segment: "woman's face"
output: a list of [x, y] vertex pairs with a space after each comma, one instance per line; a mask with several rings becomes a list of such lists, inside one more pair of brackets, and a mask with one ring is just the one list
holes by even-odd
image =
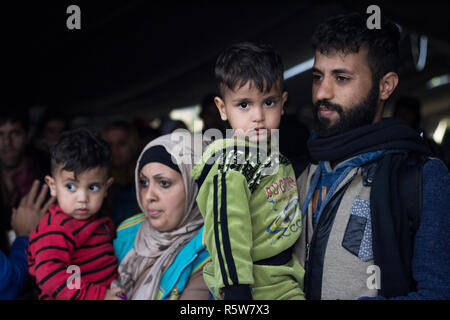
[[144, 211], [147, 215], [153, 227], [162, 232], [170, 231], [176, 228], [179, 224], [183, 217], [185, 206], [186, 197], [185, 188], [182, 177], [180, 173], [165, 165], [157, 162], [152, 162], [145, 165], [141, 170], [139, 174], [139, 189], [141, 201]]

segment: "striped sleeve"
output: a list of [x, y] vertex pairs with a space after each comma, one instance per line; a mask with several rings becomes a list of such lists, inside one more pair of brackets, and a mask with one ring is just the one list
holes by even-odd
[[252, 227], [249, 206], [250, 191], [245, 176], [234, 170], [229, 171], [220, 173], [213, 177], [213, 183], [211, 192], [212, 206], [211, 210], [207, 210], [213, 214], [212, 220], [208, 219], [210, 225], [205, 227], [213, 229], [212, 237], [208, 238], [209, 245], [215, 247], [213, 258], [215, 269], [220, 271], [219, 287], [225, 287], [225, 291], [230, 294], [224, 298], [229, 299], [237, 298], [234, 294], [234, 288], [242, 288], [243, 284], [251, 298], [249, 285], [253, 284], [253, 264], [251, 255], [252, 243]]
[[77, 274], [72, 271], [76, 272], [77, 268], [71, 267], [71, 257], [73, 252], [76, 248], [76, 240], [72, 233], [68, 232], [64, 227], [51, 225], [45, 227], [41, 225], [38, 233], [33, 233], [30, 239], [30, 253], [33, 258], [30, 263], [30, 273], [36, 277], [37, 284], [41, 290], [41, 299], [55, 299], [59, 300], [82, 299], [103, 299], [106, 288], [98, 286], [93, 287], [81, 279], [75, 281]]

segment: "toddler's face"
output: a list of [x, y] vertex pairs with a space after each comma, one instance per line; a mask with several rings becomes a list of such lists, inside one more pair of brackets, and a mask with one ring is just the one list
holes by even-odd
[[261, 92], [257, 86], [253, 82], [249, 81], [243, 87], [236, 86], [235, 90], [226, 89], [223, 98], [216, 97], [215, 102], [219, 110], [222, 120], [228, 120], [231, 126], [235, 131], [237, 136], [242, 135], [248, 136], [250, 141], [266, 140], [270, 135], [270, 131], [279, 127], [280, 120], [283, 113], [283, 106], [287, 99], [288, 93], [282, 91], [279, 84], [274, 84], [269, 92]]
[[107, 173], [107, 169], [103, 167], [97, 167], [85, 171], [79, 174], [75, 177], [74, 172], [64, 170], [59, 167], [53, 177], [49, 176], [45, 176], [45, 181], [49, 186], [51, 195], [57, 197], [58, 203], [64, 213], [78, 220], [84, 220], [89, 218], [98, 212], [107, 193], [107, 190], [113, 181], [113, 177], [108, 179]]

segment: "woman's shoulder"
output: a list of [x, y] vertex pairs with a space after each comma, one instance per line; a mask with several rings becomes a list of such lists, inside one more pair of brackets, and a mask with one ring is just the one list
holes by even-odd
[[133, 216], [121, 222], [117, 229], [117, 232], [125, 232], [131, 230], [129, 229], [139, 228], [140, 224], [148, 217], [143, 213], [141, 213]]
[[119, 262], [123, 259], [128, 252], [133, 248], [135, 239], [141, 223], [148, 217], [143, 213], [132, 216], [121, 223], [117, 229], [117, 235], [114, 241], [114, 250]]

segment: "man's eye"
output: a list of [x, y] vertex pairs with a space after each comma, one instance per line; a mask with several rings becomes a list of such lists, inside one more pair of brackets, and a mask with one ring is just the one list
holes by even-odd
[[76, 190], [76, 186], [73, 184], [69, 184], [71, 183], [67, 184], [66, 183], [66, 188], [70, 191], [74, 191]]
[[313, 81], [318, 81], [322, 79], [322, 76], [319, 74], [313, 74]]
[[100, 186], [96, 185], [92, 185], [88, 188], [92, 191], [96, 191], [100, 190]]
[[250, 105], [246, 102], [242, 102], [238, 105], [239, 107], [239, 108], [243, 109], [247, 109], [249, 106]]
[[337, 76], [336, 78], [339, 82], [343, 82], [349, 80], [350, 80], [350, 78], [343, 76]]

